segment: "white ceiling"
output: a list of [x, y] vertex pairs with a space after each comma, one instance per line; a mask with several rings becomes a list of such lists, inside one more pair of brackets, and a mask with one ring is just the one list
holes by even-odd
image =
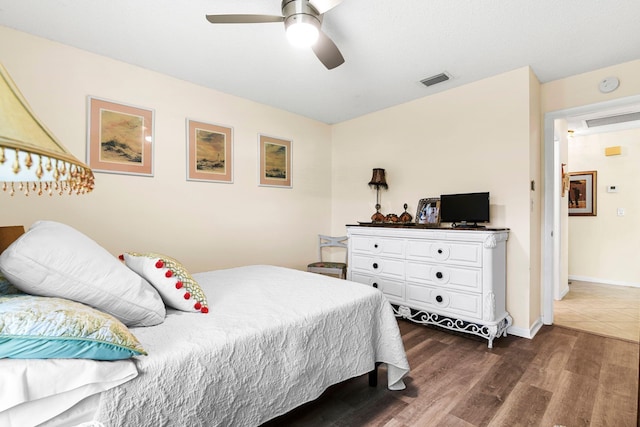
[[[280, 0], [0, 0], [0, 24], [195, 83], [332, 124], [521, 67], [530, 65], [542, 83], [640, 58], [640, 0], [346, 0], [325, 14], [323, 29], [340, 48], [347, 62], [333, 70], [327, 70], [309, 50], [301, 50], [288, 45], [282, 23], [214, 25], [205, 20], [205, 15], [223, 13], [280, 14]], [[428, 89], [418, 81], [445, 71], [454, 78]]]

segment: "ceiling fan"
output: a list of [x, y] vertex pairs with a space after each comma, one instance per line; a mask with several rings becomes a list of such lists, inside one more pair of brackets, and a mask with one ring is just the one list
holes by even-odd
[[323, 14], [338, 5], [343, 0], [282, 0], [282, 16], [254, 14], [240, 14], [206, 15], [206, 19], [210, 22], [216, 24], [259, 23], [284, 22], [287, 36], [292, 44], [310, 46], [315, 54], [327, 69], [332, 69], [344, 63], [344, 58], [335, 44], [321, 29]]

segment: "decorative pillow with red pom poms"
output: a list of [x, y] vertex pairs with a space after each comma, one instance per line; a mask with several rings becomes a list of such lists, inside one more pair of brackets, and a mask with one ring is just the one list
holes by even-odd
[[153, 253], [144, 253], [126, 252], [119, 257], [132, 270], [144, 278], [154, 286], [162, 298], [166, 305], [182, 311], [208, 313], [208, 306], [206, 297], [201, 287], [188, 272], [183, 265], [173, 258], [164, 255]]

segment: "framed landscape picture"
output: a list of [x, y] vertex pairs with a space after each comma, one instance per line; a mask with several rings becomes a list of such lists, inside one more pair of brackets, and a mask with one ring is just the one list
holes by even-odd
[[292, 141], [259, 134], [259, 186], [271, 186], [288, 188], [292, 188], [291, 164], [292, 158]]
[[154, 110], [128, 105], [93, 97], [88, 97], [88, 135], [87, 162], [93, 171], [149, 176], [153, 176]]
[[187, 180], [227, 183], [233, 183], [233, 132], [232, 128], [219, 125], [201, 122], [187, 119]]
[[575, 172], [569, 173], [569, 187], [568, 192], [569, 216], [597, 216], [597, 171], [584, 171], [582, 172]]

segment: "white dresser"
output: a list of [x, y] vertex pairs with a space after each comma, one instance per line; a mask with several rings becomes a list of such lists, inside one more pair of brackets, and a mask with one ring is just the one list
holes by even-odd
[[392, 305], [396, 315], [418, 323], [435, 325], [452, 330], [474, 334], [488, 339], [488, 346], [492, 349], [493, 339], [504, 334], [513, 321], [506, 310], [506, 242], [508, 238], [508, 229], [466, 229], [366, 226], [347, 226], [349, 241], [348, 266], [348, 279], [378, 288], [385, 294]]

